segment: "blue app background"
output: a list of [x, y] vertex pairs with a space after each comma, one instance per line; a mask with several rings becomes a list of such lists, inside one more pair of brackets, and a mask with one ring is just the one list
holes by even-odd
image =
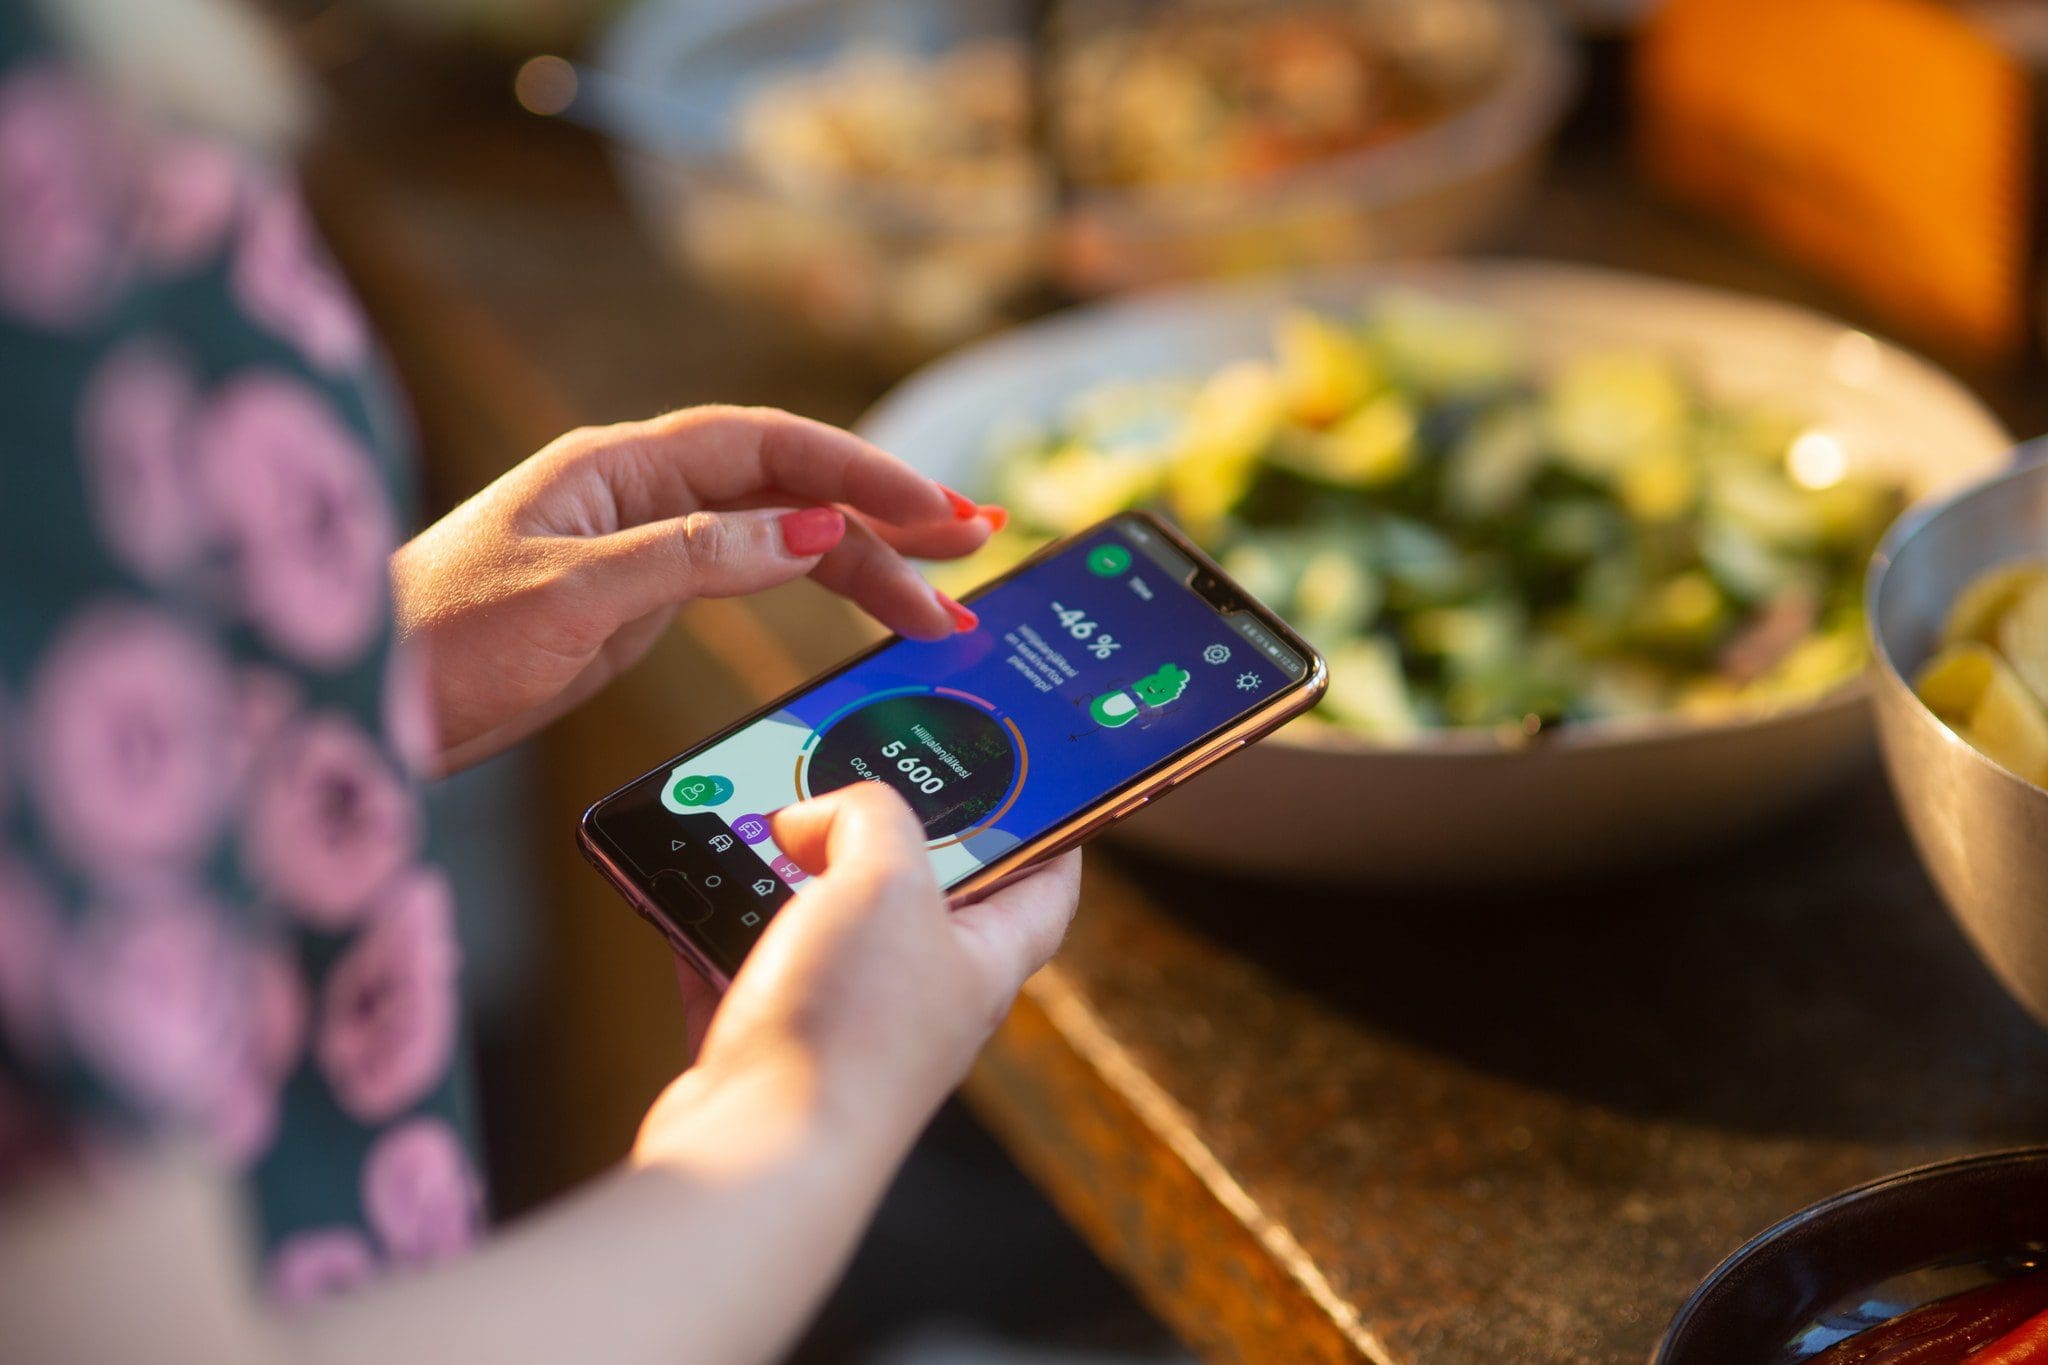
[[[971, 599], [980, 627], [938, 642], [897, 641], [760, 720], [680, 762], [665, 778], [662, 800], [676, 814], [713, 813], [752, 836], [761, 829], [745, 819], [865, 777], [895, 785], [927, 821], [935, 870], [948, 886], [1066, 819], [1250, 709], [1294, 679], [1145, 552], [1121, 522]], [[794, 884], [803, 876], [762, 837], [753, 837], [753, 851]]]

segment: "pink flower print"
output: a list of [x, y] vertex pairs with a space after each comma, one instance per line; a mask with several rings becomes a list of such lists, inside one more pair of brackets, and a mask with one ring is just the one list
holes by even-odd
[[35, 1057], [46, 1053], [54, 1037], [55, 998], [51, 984], [64, 933], [55, 905], [38, 878], [26, 865], [0, 856], [0, 1029], [20, 1055]]
[[364, 1123], [387, 1120], [425, 1096], [442, 1077], [450, 1061], [457, 1026], [456, 971], [459, 957], [454, 938], [452, 902], [446, 880], [436, 871], [418, 870], [401, 878], [380, 900], [367, 928], [329, 974], [324, 987], [315, 1047], [318, 1064], [342, 1109]]
[[244, 858], [253, 880], [307, 923], [329, 930], [344, 928], [360, 918], [371, 896], [409, 861], [419, 844], [420, 826], [414, 795], [355, 723], [338, 714], [324, 714], [303, 722], [274, 742], [256, 772], [245, 833]]
[[74, 618], [40, 661], [25, 708], [29, 774], [48, 836], [82, 872], [102, 882], [138, 867], [188, 865], [208, 853], [218, 834], [234, 792], [227, 762], [232, 758], [232, 675], [218, 651], [166, 614], [137, 606], [101, 605]]
[[194, 494], [189, 439], [197, 402], [196, 384], [187, 366], [162, 343], [138, 341], [121, 346], [102, 361], [86, 384], [81, 405], [81, 446], [98, 523], [113, 552], [142, 578], [158, 582], [191, 566], [203, 551], [207, 535], [201, 504]]
[[160, 884], [124, 902], [95, 907], [72, 935], [59, 968], [57, 988], [63, 1019], [76, 1052], [147, 1114], [212, 1129], [239, 1079], [239, 1068], [248, 1054], [253, 1017], [249, 952], [218, 908], [194, 889]]
[[230, 270], [230, 286], [238, 303], [251, 319], [292, 344], [319, 367], [332, 371], [361, 363], [368, 350], [368, 327], [340, 275], [318, 241], [298, 191], [286, 183], [271, 183], [253, 189], [248, 198]]
[[234, 771], [242, 776], [252, 773], [271, 756], [274, 744], [289, 733], [289, 724], [301, 706], [303, 689], [293, 677], [262, 664], [242, 667], [237, 682], [235, 722], [238, 750]]
[[394, 1263], [414, 1265], [441, 1260], [465, 1250], [475, 1242], [481, 1217], [481, 1185], [459, 1136], [447, 1122], [437, 1117], [420, 1117], [394, 1128], [377, 1140], [366, 1158], [362, 1179], [364, 1211], [370, 1226]]
[[301, 1307], [357, 1289], [376, 1277], [377, 1259], [367, 1237], [353, 1227], [339, 1226], [296, 1232], [282, 1241], [271, 1255], [265, 1276], [272, 1301], [287, 1307]]
[[234, 213], [241, 175], [241, 161], [225, 144], [188, 134], [159, 137], [149, 149], [140, 247], [151, 266], [164, 273], [179, 273], [196, 268], [221, 245]]
[[308, 1009], [304, 977], [296, 954], [281, 941], [256, 955], [253, 964], [255, 1019], [253, 1055], [263, 1071], [279, 1079], [289, 1075], [295, 1068], [304, 1046]]
[[249, 1025], [242, 1034], [242, 1049], [209, 1117], [211, 1134], [225, 1156], [238, 1165], [250, 1165], [276, 1138], [281, 1090], [296, 1066], [304, 1041], [307, 1007], [304, 983], [295, 956], [281, 944], [248, 955], [244, 977], [250, 1009]]
[[253, 373], [230, 382], [200, 420], [197, 436], [201, 482], [233, 547], [245, 611], [264, 638], [299, 661], [326, 669], [340, 668], [356, 660], [387, 623], [387, 559], [395, 540], [395, 523], [381, 479], [369, 456], [311, 387], [280, 373]]
[[382, 693], [382, 707], [387, 738], [411, 773], [426, 777], [437, 768], [439, 757], [439, 729], [426, 656], [419, 646], [399, 643], [391, 652]]
[[56, 68], [38, 67], [18, 70], [0, 84], [0, 307], [41, 328], [68, 330], [90, 321], [114, 296], [130, 269], [133, 226], [130, 147], [115, 120], [87, 84]]

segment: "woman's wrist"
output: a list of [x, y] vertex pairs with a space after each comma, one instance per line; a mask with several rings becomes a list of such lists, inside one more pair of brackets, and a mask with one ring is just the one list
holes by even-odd
[[722, 1058], [707, 1058], [675, 1080], [652, 1107], [635, 1142], [634, 1162], [641, 1165], [683, 1161], [774, 1165], [810, 1152], [831, 1151], [836, 1158], [886, 1171], [894, 1168], [928, 1120], [935, 1104], [917, 1104], [892, 1078], [864, 1087], [807, 1053], [791, 1047], [778, 1056], [754, 1052], [730, 1065]]

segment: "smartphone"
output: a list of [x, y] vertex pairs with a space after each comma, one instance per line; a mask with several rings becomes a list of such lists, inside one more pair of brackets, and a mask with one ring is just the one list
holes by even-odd
[[978, 628], [932, 643], [892, 637], [599, 800], [582, 818], [579, 839], [587, 857], [682, 954], [720, 984], [729, 979], [779, 908], [802, 891], [806, 872], [776, 847], [768, 816], [783, 806], [864, 780], [885, 783], [900, 793], [923, 822], [934, 872], [956, 904], [972, 900], [1093, 834], [1312, 706], [1326, 689], [1327, 666], [1314, 649], [1161, 518], [1135, 511], [1117, 516], [1042, 550], [966, 598], [980, 617]]

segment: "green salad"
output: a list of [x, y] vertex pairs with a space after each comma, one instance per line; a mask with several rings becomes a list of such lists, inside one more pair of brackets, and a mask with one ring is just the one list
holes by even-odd
[[1491, 727], [1530, 733], [1542, 726], [1668, 712], [1710, 716], [1807, 700], [1853, 677], [1866, 660], [1859, 589], [1869, 551], [1902, 502], [1898, 488], [1851, 475], [1840, 441], [1783, 405], [1720, 401], [1701, 392], [1672, 358], [1639, 351], [1586, 351], [1550, 368], [1531, 364], [1524, 334], [1500, 315], [1420, 297], [1395, 297], [1358, 319], [1292, 312], [1277, 321], [1270, 355], [1183, 382], [1108, 383], [1078, 396], [1054, 425], [1000, 436], [994, 490], [1013, 512], [1011, 526], [961, 573], [983, 577], [1044, 541], [1136, 505], [1158, 505], [1328, 655], [1333, 676], [1322, 719], [1374, 738], [1397, 740], [1432, 727]]

